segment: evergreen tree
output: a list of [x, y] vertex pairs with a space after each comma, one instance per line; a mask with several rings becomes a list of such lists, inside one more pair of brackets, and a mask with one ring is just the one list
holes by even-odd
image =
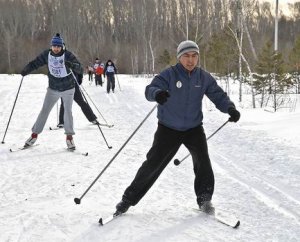
[[221, 75], [227, 75], [231, 73], [236, 73], [237, 71], [238, 50], [236, 46], [235, 40], [225, 31], [213, 35], [208, 44], [208, 47], [206, 51], [206, 65], [208, 70], [217, 74]]
[[167, 51], [169, 50], [164, 49], [163, 53], [158, 58], [158, 65], [159, 63], [162, 67], [163, 68], [164, 68], [169, 65], [171, 64], [171, 57], [169, 52]]
[[292, 79], [294, 83], [295, 85], [296, 83], [296, 93], [300, 94], [300, 76], [299, 78], [300, 72], [300, 36], [298, 36], [291, 51], [289, 55], [289, 70], [291, 74], [292, 72]]
[[258, 60], [256, 64], [256, 68], [257, 74], [254, 75], [255, 79], [253, 83], [255, 89], [257, 94], [261, 94], [261, 99], [260, 106], [267, 105], [270, 97], [272, 97], [273, 101], [273, 107], [276, 112], [277, 109], [280, 102], [277, 94], [281, 94], [286, 93], [288, 89], [292, 84], [291, 80], [286, 74], [286, 70], [282, 55], [282, 54], [273, 50], [272, 46], [273, 46], [271, 41], [267, 41], [258, 57]]

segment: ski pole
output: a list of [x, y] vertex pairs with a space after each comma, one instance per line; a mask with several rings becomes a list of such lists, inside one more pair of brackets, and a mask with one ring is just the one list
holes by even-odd
[[[88, 94], [84, 87], [80, 87], [82, 91], [83, 90], [84, 91], [94, 106], [100, 115], [107, 125], [108, 127], [112, 127], [114, 125], [109, 125], [108, 123], [102, 114], [99, 110], [96, 105]], [[82, 93], [83, 95], [83, 92]]]
[[119, 80], [117, 74], [115, 74], [117, 81], [120, 91], [122, 91], [120, 85]]
[[[180, 164], [191, 155], [189, 154], [188, 153], [185, 157], [180, 160], [179, 159], [175, 159], [174, 161], [174, 165], [178, 166]], [[223, 124], [214, 132], [206, 139], [207, 141], [213, 136], [221, 129], [230, 121], [228, 120]]]
[[100, 129], [100, 125], [98, 122], [97, 125], [101, 133], [106, 144], [109, 149], [113, 148], [111, 147], [113, 146], [109, 146], [107, 141], [105, 137], [101, 128]]
[[23, 75], [17, 92], [17, 93], [13, 106], [9, 119], [5, 132], [3, 137], [2, 144], [6, 143], [4, 141], [9, 125], [11, 120], [11, 119], [16, 103], [18, 97], [22, 84], [24, 76]]
[[[77, 79], [72, 70], [70, 70], [73, 76], [73, 77], [75, 80], [78, 86], [80, 91], [86, 102], [89, 106], [90, 106], [85, 96], [81, 90], [81, 88], [77, 80]], [[101, 133], [106, 144], [109, 149], [113, 148], [111, 147], [113, 146], [109, 146], [107, 141], [103, 133], [101, 127], [100, 129], [100, 124], [97, 124], [98, 127]]]
[[157, 104], [156, 104], [147, 115], [134, 131], [126, 141], [117, 152], [104, 168], [95, 179], [82, 195], [80, 198], [74, 198], [74, 202], [77, 204], [80, 204], [81, 202], [81, 200], [95, 183], [101, 176], [114, 160], [118, 155], [121, 151], [126, 145], [138, 130], [151, 114], [157, 106]]

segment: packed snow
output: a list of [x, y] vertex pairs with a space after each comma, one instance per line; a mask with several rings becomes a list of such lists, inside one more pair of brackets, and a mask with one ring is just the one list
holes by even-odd
[[[258, 108], [252, 109], [247, 96], [243, 96], [243, 102], [238, 103], [238, 95], [233, 82], [229, 94], [242, 114], [239, 123], [228, 123], [208, 141], [209, 150], [216, 181], [213, 202], [216, 208], [240, 219], [241, 225], [237, 230], [221, 224], [196, 210], [197, 206], [193, 186], [194, 176], [190, 157], [176, 167], [172, 161], [143, 199], [135, 206], [130, 208], [126, 214], [102, 227], [97, 223], [100, 217], [106, 218], [115, 211], [115, 206], [120, 200], [125, 189], [131, 182], [151, 146], [157, 125], [156, 109], [149, 117], [118, 155], [112, 159], [154, 106], [155, 102], [148, 102], [144, 96], [145, 86], [151, 81], [151, 77], [139, 77], [128, 75], [117, 75], [115, 93], [106, 94], [106, 88], [89, 84], [85, 75], [82, 90], [101, 123], [114, 124], [112, 128], [101, 126], [107, 145], [98, 127], [89, 123], [76, 103], [72, 104], [75, 130], [74, 140], [77, 148], [77, 153], [67, 152], [64, 131], [48, 129], [57, 125], [58, 106], [53, 107], [44, 130], [38, 137], [37, 146], [30, 149], [11, 153], [8, 149], [16, 149], [22, 146], [31, 133], [31, 129], [41, 108], [47, 86], [47, 76], [37, 74], [26, 76], [23, 80], [8, 130], [4, 139], [5, 143], [0, 145], [0, 173], [1, 177], [0, 210], [0, 241], [56, 242], [65, 241], [83, 242], [92, 241], [148, 242], [157, 241], [198, 241], [265, 242], [269, 241], [294, 242], [299, 241], [300, 233], [300, 98], [296, 97], [297, 105], [295, 109], [281, 109], [275, 113]], [[21, 75], [0, 75], [0, 131], [3, 138], [21, 80]], [[203, 102], [204, 110], [204, 128], [208, 136], [228, 120], [229, 116], [216, 110], [206, 98]], [[74, 204], [74, 198], [80, 198], [87, 189], [110, 161], [113, 161], [82, 199], [79, 205]], [[181, 159], [189, 152], [182, 146], [175, 157]], [[85, 152], [89, 152], [88, 156], [81, 156]], [[108, 150], [108, 144], [114, 148]]]

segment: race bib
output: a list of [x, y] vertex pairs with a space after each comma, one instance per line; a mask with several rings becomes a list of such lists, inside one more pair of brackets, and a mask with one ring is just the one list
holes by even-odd
[[65, 77], [69, 75], [67, 72], [64, 61], [65, 59], [65, 54], [64, 54], [61, 56], [56, 57], [51, 55], [49, 51], [48, 58], [48, 67], [50, 74], [57, 78], [61, 78]]
[[107, 72], [111, 72], [110, 73], [114, 72], [114, 67], [112, 66], [107, 66]]

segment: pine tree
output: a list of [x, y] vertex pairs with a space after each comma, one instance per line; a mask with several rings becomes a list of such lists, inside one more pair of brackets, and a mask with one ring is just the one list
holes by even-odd
[[291, 51], [289, 55], [289, 69], [292, 74], [292, 79], [293, 81], [296, 85], [296, 93], [300, 94], [300, 77], [299, 79], [300, 71], [300, 36], [298, 36]]
[[171, 57], [168, 51], [169, 50], [164, 49], [163, 54], [159, 56], [158, 61], [159, 64], [161, 64], [163, 68], [169, 65], [170, 65], [171, 61]]
[[273, 107], [275, 112], [283, 101], [278, 98], [278, 94], [284, 94], [292, 84], [291, 80], [286, 74], [286, 70], [282, 55], [282, 54], [273, 50], [271, 41], [267, 41], [260, 54], [259, 55], [258, 60], [256, 64], [256, 68], [257, 74], [254, 75], [255, 79], [253, 83], [255, 89], [257, 94], [261, 94], [261, 99], [260, 106], [267, 105], [270, 98], [274, 99], [273, 100]]

